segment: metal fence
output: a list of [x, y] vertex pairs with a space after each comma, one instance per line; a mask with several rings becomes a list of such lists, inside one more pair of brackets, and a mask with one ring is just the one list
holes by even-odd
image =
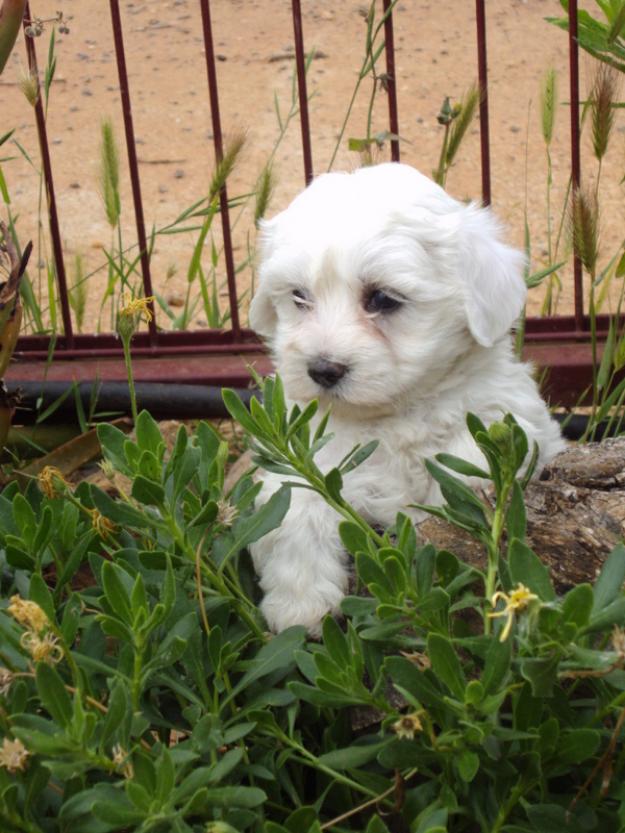
[[[219, 193], [230, 316], [228, 329], [180, 332], [160, 331], [153, 317], [146, 332], [138, 333], [133, 340], [136, 378], [144, 380], [243, 385], [249, 380], [247, 362], [254, 360], [263, 371], [269, 364], [254, 333], [241, 326], [232, 246], [227, 186]], [[49, 363], [51, 344], [48, 336], [25, 336], [20, 339], [12, 377], [27, 380], [43, 378], [84, 380], [97, 377], [102, 380], [124, 378], [120, 343], [113, 334], [93, 335], [74, 333], [71, 314], [53, 174], [41, 96], [35, 108], [43, 172], [48, 198], [50, 232], [64, 333], [54, 337], [53, 362]], [[541, 366], [549, 368], [551, 393], [561, 402], [575, 401], [590, 377], [589, 320], [585, 313], [580, 259], [574, 256], [574, 315], [527, 319], [526, 354]], [[151, 296], [153, 291], [127, 69], [124, 37], [119, 0], [109, 0], [126, 144], [144, 295]], [[476, 60], [481, 96], [479, 110], [482, 194], [485, 205], [491, 202], [491, 181], [485, 0], [476, 0]], [[292, 0], [293, 37], [298, 89], [302, 164], [306, 183], [314, 176], [307, 87], [305, 37], [300, 0]], [[571, 169], [573, 189], [580, 183], [580, 106], [576, 0], [569, 0], [569, 76], [571, 136]], [[200, 6], [215, 156], [217, 161], [224, 157], [217, 68], [209, 0], [197, 0]], [[382, 0], [385, 17], [384, 24], [389, 130], [395, 137], [401, 134], [397, 100], [392, 0]], [[34, 38], [25, 38], [30, 69], [37, 71], [37, 58]], [[394, 138], [390, 143], [391, 160], [400, 161], [400, 142]], [[599, 338], [607, 329], [607, 320], [598, 318]]]

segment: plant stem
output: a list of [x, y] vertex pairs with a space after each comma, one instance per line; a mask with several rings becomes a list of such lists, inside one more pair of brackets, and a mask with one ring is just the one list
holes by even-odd
[[129, 388], [133, 424], [136, 425], [138, 416], [138, 410], [137, 406], [136, 393], [132, 368], [132, 362], [130, 348], [130, 338], [125, 336], [121, 337], [122, 342], [125, 366], [126, 366], [128, 384]]

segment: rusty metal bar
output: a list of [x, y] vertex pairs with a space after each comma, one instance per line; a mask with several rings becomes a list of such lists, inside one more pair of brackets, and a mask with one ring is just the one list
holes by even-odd
[[[219, 164], [223, 158], [223, 142], [220, 113], [216, 63], [213, 41], [209, 0], [200, 0], [204, 43], [212, 122], [216, 163]], [[223, 186], [220, 191], [220, 207], [229, 300], [232, 326], [232, 330], [236, 337], [240, 332], [240, 327], [236, 281], [236, 276], [233, 255], [227, 189], [227, 182]]]
[[[36, 79], [38, 93], [35, 108], [36, 121], [47, 199], [51, 240], [62, 315], [63, 326], [68, 346], [73, 346], [74, 335], [69, 302], [69, 298], [56, 201], [51, 161], [47, 136], [46, 122], [39, 79], [36, 53], [34, 39], [25, 34], [25, 40], [30, 72]], [[25, 7], [25, 15], [23, 23], [25, 30], [32, 17], [28, 1]]]
[[[579, 73], [577, 0], [569, 0], [568, 14], [569, 18], [569, 55], [570, 77], [570, 107], [572, 199], [575, 201], [581, 180], [580, 140], [579, 97]], [[576, 325], [580, 330], [584, 327], [583, 285], [581, 260], [577, 251], [574, 251], [574, 306]]]
[[477, 45], [478, 49], [478, 72], [480, 99], [479, 107], [480, 117], [480, 137], [481, 159], [482, 194], [483, 205], [491, 205], [491, 180], [489, 126], [488, 91], [487, 68], [487, 52], [486, 29], [485, 4], [484, 0], [476, 0]]
[[305, 182], [307, 186], [314, 177], [309, 119], [306, 74], [306, 62], [304, 48], [303, 32], [300, 0], [292, 0], [292, 17], [293, 21], [296, 65], [298, 90], [300, 119]]
[[[153, 292], [150, 268], [150, 259], [147, 244], [137, 156], [128, 78], [126, 65], [122, 26], [118, 0], [110, 0], [110, 7], [122, 106], [127, 151], [139, 248], [144, 292], [145, 297], [153, 297]], [[148, 328], [151, 343], [156, 344], [158, 340], [156, 325], [154, 304], [150, 300], [149, 305], [151, 317], [148, 323]]]
[[[391, 7], [392, 0], [383, 0], [385, 39], [386, 69], [386, 91], [388, 96], [390, 132], [395, 136], [399, 136], [398, 108], [397, 99], [393, 18]], [[393, 138], [390, 143], [391, 151], [391, 161], [400, 162], [400, 144], [398, 138]]]

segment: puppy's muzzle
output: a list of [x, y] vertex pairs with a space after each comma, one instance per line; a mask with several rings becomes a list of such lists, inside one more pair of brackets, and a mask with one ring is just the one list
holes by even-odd
[[334, 386], [344, 377], [348, 370], [348, 366], [340, 363], [330, 361], [324, 358], [320, 358], [308, 364], [308, 374], [316, 383], [325, 388], [330, 388]]

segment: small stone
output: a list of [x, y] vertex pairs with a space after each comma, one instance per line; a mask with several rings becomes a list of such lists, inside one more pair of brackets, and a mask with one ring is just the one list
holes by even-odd
[[174, 173], [174, 178], [179, 179], [184, 178], [185, 174], [184, 170], [180, 169], [176, 169]]
[[73, 189], [80, 189], [80, 187], [81, 187], [79, 182], [72, 182], [69, 187]]
[[184, 298], [181, 293], [173, 292], [166, 296], [166, 300], [169, 306], [174, 307], [184, 307]]

